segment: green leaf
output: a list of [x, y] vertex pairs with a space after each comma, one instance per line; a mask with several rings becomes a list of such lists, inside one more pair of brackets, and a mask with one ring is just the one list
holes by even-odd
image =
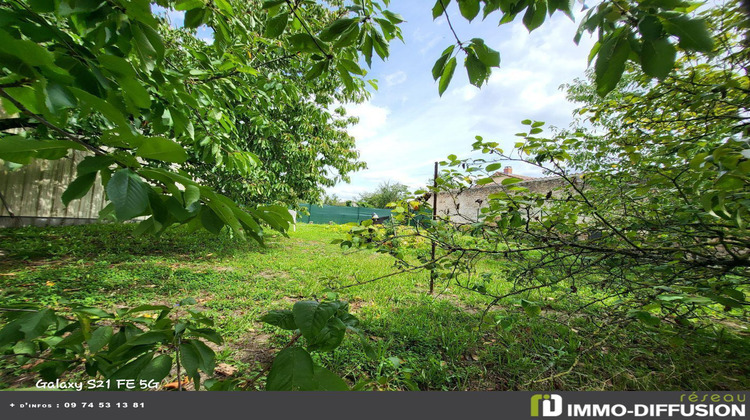
[[149, 365], [154, 355], [154, 352], [149, 352], [137, 358], [133, 361], [120, 368], [107, 378], [114, 382], [118, 379], [129, 379], [131, 380], [137, 378], [140, 372]]
[[339, 317], [331, 317], [325, 326], [316, 334], [312, 340], [308, 339], [308, 347], [309, 351], [327, 352], [334, 350], [336, 348], [342, 343], [347, 327]]
[[148, 304], [146, 305], [142, 305], [129, 309], [125, 314], [133, 314], [146, 311], [162, 311], [172, 309], [168, 306], [162, 305], [152, 305]]
[[104, 347], [109, 341], [113, 335], [113, 330], [111, 326], [102, 326], [93, 331], [90, 338], [87, 341], [89, 348], [90, 353], [96, 353]]
[[338, 72], [345, 87], [349, 91], [354, 91], [356, 88], [354, 81], [349, 72], [343, 65], [342, 63], [338, 63], [337, 68]]
[[121, 134], [128, 134], [132, 136], [128, 121], [124, 116], [123, 113], [110, 103], [85, 91], [72, 87], [70, 89], [79, 101], [86, 104], [91, 109], [101, 113], [103, 115], [110, 121], [116, 125]]
[[544, 21], [546, 17], [547, 7], [546, 0], [531, 0], [522, 20], [526, 28], [530, 32], [539, 27]]
[[198, 350], [192, 343], [191, 341], [180, 343], [180, 359], [182, 367], [186, 370], [187, 374], [191, 377], [195, 377], [198, 373], [198, 369], [202, 362], [200, 354]]
[[183, 147], [179, 144], [163, 137], [148, 137], [136, 150], [136, 155], [143, 158], [158, 160], [166, 162], [179, 163], [183, 163], [187, 160], [188, 156]]
[[308, 352], [300, 347], [290, 347], [279, 352], [274, 359], [272, 366], [267, 378], [266, 389], [270, 391], [289, 391], [312, 390], [316, 389], [317, 385], [314, 379], [314, 369], [313, 362]]
[[659, 19], [655, 16], [651, 15], [647, 15], [640, 21], [638, 25], [638, 29], [643, 39], [648, 41], [652, 41], [663, 38], [663, 27]]
[[72, 200], [78, 199], [84, 197], [92, 187], [96, 179], [97, 174], [96, 172], [92, 172], [77, 177], [74, 181], [72, 181], [63, 193], [61, 198], [64, 205], [67, 207]]
[[292, 311], [288, 310], [273, 310], [264, 315], [260, 320], [263, 322], [273, 325], [286, 330], [296, 330], [297, 328]]
[[193, 185], [187, 185], [183, 194], [184, 196], [184, 202], [186, 208], [199, 201], [200, 199], [200, 190], [197, 186]]
[[190, 331], [191, 334], [196, 336], [201, 337], [214, 343], [220, 345], [223, 343], [223, 339], [220, 334], [218, 334], [215, 330], [207, 328], [203, 328], [199, 329], [191, 328]]
[[631, 50], [627, 37], [627, 33], [622, 29], [611, 34], [603, 43], [598, 53], [597, 61], [595, 65], [596, 81], [596, 91], [602, 97], [614, 89], [621, 78], [625, 68], [625, 64]]
[[313, 63], [309, 70], [305, 73], [305, 77], [308, 81], [316, 78], [320, 76], [327, 67], [329, 62], [328, 60], [323, 60]]
[[203, 24], [206, 17], [206, 8], [196, 8], [186, 11], [184, 19], [184, 24], [186, 28], [196, 28], [202, 24]]
[[676, 48], [665, 38], [650, 41], [644, 40], [641, 55], [642, 68], [645, 73], [651, 76], [663, 79], [668, 76], [674, 66], [676, 55]]
[[480, 4], [479, 0], [458, 0], [459, 8], [461, 15], [468, 20], [471, 21], [478, 15], [480, 8]]
[[313, 301], [300, 301], [295, 303], [292, 310], [295, 323], [302, 333], [305, 338], [309, 340], [314, 340], [316, 336], [326, 325], [331, 317], [335, 314], [339, 307], [339, 305], [333, 302], [324, 302], [320, 303]]
[[388, 44], [381, 33], [374, 28], [372, 28], [371, 32], [371, 36], [374, 50], [381, 59], [384, 60], [389, 56], [389, 48]]
[[0, 139], [0, 159], [21, 164], [29, 164], [32, 158], [52, 159], [50, 160], [59, 159], [65, 157], [70, 149], [81, 150], [86, 150], [83, 146], [77, 143], [71, 141], [55, 140], [32, 140], [24, 138], [20, 136], [7, 136]]
[[289, 36], [288, 41], [295, 51], [311, 53], [322, 53], [326, 54], [327, 45], [323, 41], [311, 36], [305, 32]]
[[433, 19], [436, 19], [444, 13], [450, 2], [450, 0], [436, 0], [436, 1], [432, 9], [432, 13]]
[[442, 75], [446, 63], [452, 54], [455, 48], [455, 45], [451, 45], [443, 51], [441, 56], [435, 63], [432, 69], [432, 74], [435, 81]]
[[456, 57], [452, 57], [447, 63], [444, 68], [439, 83], [439, 94], [441, 97], [449, 85], [453, 76], [457, 64]]
[[704, 52], [711, 52], [713, 49], [714, 42], [707, 28], [705, 21], [701, 19], [691, 19], [684, 15], [667, 17], [663, 24], [667, 32], [678, 37], [680, 47], [688, 50]]
[[339, 62], [344, 69], [350, 73], [351, 73], [362, 76], [364, 75], [364, 71], [354, 62], [351, 60], [345, 59], [341, 59]]
[[178, 0], [175, 4], [174, 9], [180, 11], [187, 11], [192, 9], [205, 7], [205, 3], [201, 0]]
[[717, 189], [728, 191], [730, 190], [741, 189], [745, 187], [745, 180], [742, 178], [728, 173], [723, 175], [716, 181], [715, 185]]
[[268, 38], [276, 38], [280, 36], [284, 31], [287, 25], [289, 18], [289, 12], [283, 12], [276, 15], [268, 18], [266, 24], [264, 36]]
[[0, 348], [12, 343], [18, 342], [24, 338], [24, 333], [20, 331], [21, 321], [20, 319], [16, 319], [3, 327], [0, 331]]
[[29, 0], [29, 5], [34, 12], [41, 13], [46, 13], [53, 12], [56, 6], [54, 1], [46, 0]]
[[334, 44], [334, 48], [338, 49], [349, 46], [353, 44], [359, 39], [360, 29], [358, 25], [352, 25], [346, 30], [345, 30]]
[[634, 310], [629, 312], [629, 316], [633, 317], [637, 319], [645, 324], [652, 326], [657, 326], [661, 323], [660, 319], [652, 315], [647, 311], [638, 310]]
[[479, 185], [485, 185], [489, 184], [494, 183], [494, 179], [490, 177], [486, 177], [488, 178], [481, 178], [476, 181], [476, 184]]
[[215, 354], [213, 350], [200, 340], [191, 340], [192, 345], [196, 348], [199, 354], [200, 358], [200, 363], [199, 367], [205, 374], [211, 375], [214, 373], [215, 365]]
[[48, 309], [45, 309], [37, 312], [32, 312], [22, 316], [18, 319], [20, 327], [19, 330], [24, 333], [26, 339], [30, 339], [35, 338], [41, 335], [52, 325], [57, 321], [52, 310]]
[[128, 220], [141, 215], [145, 212], [148, 207], [148, 186], [141, 179], [138, 175], [129, 169], [119, 169], [112, 177], [107, 184], [106, 188], [107, 196], [114, 206], [115, 212], [117, 219], [121, 221]]
[[501, 163], [494, 163], [489, 165], [485, 168], [485, 171], [490, 172], [494, 172], [503, 167]]
[[150, 345], [167, 341], [170, 337], [167, 333], [160, 331], [149, 331], [134, 337], [127, 342], [128, 345], [136, 346], [139, 345]]
[[570, 0], [548, 0], [548, 12], [550, 16], [557, 10], [561, 11], [567, 15], [572, 21], [575, 21], [573, 10], [574, 1]]
[[216, 198], [217, 194], [208, 203], [208, 205], [224, 223], [230, 227], [234, 233], [244, 238], [244, 232], [241, 224], [235, 215], [232, 209], [237, 207], [230, 199], [226, 199], [226, 201]]
[[744, 302], [745, 300], [745, 293], [736, 289], [726, 288], [721, 290], [721, 294], [722, 293], [738, 301], [739, 302]]
[[231, 15], [234, 14], [234, 10], [230, 4], [227, 0], [214, 0], [215, 3], [219, 9], [227, 14]]
[[372, 64], [373, 42], [372, 37], [365, 34], [363, 43], [361, 51], [364, 57], [365, 61], [371, 68]]
[[213, 210], [207, 206], [203, 206], [200, 214], [201, 218], [201, 222], [205, 229], [214, 234], [218, 235], [223, 227], [224, 223], [221, 218], [219, 218]]
[[77, 166], [77, 173], [79, 177], [91, 173], [95, 173], [110, 166], [115, 163], [115, 157], [106, 155], [104, 156], [88, 156], [83, 159]]
[[140, 372], [137, 379], [140, 384], [140, 380], [149, 381], [154, 381], [159, 382], [168, 376], [171, 370], [173, 363], [171, 356], [164, 354], [156, 357], [149, 362]]
[[151, 104], [151, 98], [149, 92], [141, 83], [141, 82], [133, 78], [124, 78], [120, 80], [120, 85], [122, 88], [126, 98], [130, 100], [136, 107], [144, 109], [150, 108]]
[[25, 341], [20, 341], [16, 343], [13, 347], [13, 353], [17, 355], [27, 355], [32, 356], [36, 354], [36, 347], [35, 342], [23, 340]]
[[474, 38], [472, 41], [473, 49], [480, 61], [488, 67], [499, 67], [500, 63], [500, 53], [488, 47], [484, 42], [484, 41], [478, 38]]
[[45, 48], [30, 40], [22, 40], [16, 39], [2, 29], [0, 29], [0, 51], [15, 57], [30, 66], [38, 66], [49, 67], [54, 66], [53, 55]]
[[318, 365], [314, 365], [313, 370], [313, 380], [316, 385], [316, 390], [325, 391], [349, 391], [350, 389], [346, 382], [336, 374], [325, 368]]
[[384, 10], [382, 13], [390, 22], [394, 24], [398, 24], [404, 22], [404, 18], [400, 15], [392, 12], [388, 10]]
[[541, 309], [538, 305], [534, 305], [530, 304], [531, 305], [524, 306], [523, 308], [527, 315], [531, 317], [535, 317], [541, 314]]
[[46, 106], [54, 114], [58, 113], [65, 109], [74, 108], [77, 104], [77, 100], [71, 91], [61, 84], [54, 82], [49, 82], [45, 88], [46, 94]]
[[113, 317], [111, 314], [99, 308], [85, 307], [77, 307], [72, 310], [77, 314], [83, 314], [89, 317], [95, 317], [104, 319]]
[[353, 18], [341, 18], [343, 19], [338, 19], [332, 23], [327, 27], [320, 32], [319, 37], [322, 41], [328, 42], [332, 41], [336, 39], [346, 31], [356, 24], [357, 19]]
[[262, 8], [265, 9], [269, 9], [279, 5], [285, 3], [285, 0], [264, 0], [262, 4]]
[[[147, 69], [152, 68], [155, 62], [160, 59], [159, 46], [154, 44], [153, 34], [146, 34], [150, 27], [149, 27], [140, 23], [130, 25], [132, 36], [132, 44], [140, 59]], [[193, 9], [186, 14], [185, 21], [187, 25], [187, 14], [192, 13]]]
[[521, 179], [513, 177], [510, 177], [506, 178], [501, 181], [501, 185], [511, 185], [522, 181]]
[[465, 62], [465, 66], [467, 70], [468, 77], [471, 84], [477, 87], [481, 87], [486, 80], [488, 76], [488, 70], [486, 66], [478, 59], [476, 55], [470, 52], [467, 55]]

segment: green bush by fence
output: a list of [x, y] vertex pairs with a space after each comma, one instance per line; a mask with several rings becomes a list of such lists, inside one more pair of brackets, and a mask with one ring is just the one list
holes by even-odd
[[304, 204], [299, 205], [308, 209], [309, 215], [305, 215], [300, 212], [297, 215], [297, 222], [300, 223], [326, 224], [331, 223], [342, 224], [354, 222], [358, 223], [364, 220], [370, 220], [374, 212], [379, 217], [389, 217], [392, 211], [388, 209], [384, 209], [361, 207], [350, 207], [323, 205], [323, 206]]

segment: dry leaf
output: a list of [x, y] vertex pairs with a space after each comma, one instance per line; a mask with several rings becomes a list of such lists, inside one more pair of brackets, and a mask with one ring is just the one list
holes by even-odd
[[231, 376], [235, 374], [237, 372], [237, 368], [228, 364], [224, 363], [219, 363], [215, 368], [215, 373], [219, 375], [227, 376]]

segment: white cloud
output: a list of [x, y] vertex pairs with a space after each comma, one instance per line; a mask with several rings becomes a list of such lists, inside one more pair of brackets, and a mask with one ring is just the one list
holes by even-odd
[[386, 107], [381, 107], [373, 105], [368, 101], [363, 103], [346, 105], [347, 113], [348, 114], [359, 118], [359, 122], [354, 126], [348, 128], [349, 134], [355, 137], [358, 142], [367, 140], [375, 136], [385, 126], [390, 110]]
[[385, 80], [388, 86], [394, 86], [403, 83], [407, 80], [407, 74], [403, 71], [397, 71], [397, 72], [390, 74], [385, 77]]
[[[388, 180], [404, 183], [413, 188], [423, 186], [432, 175], [433, 164], [451, 153], [468, 158], [475, 135], [499, 142], [504, 150], [510, 151], [517, 139], [514, 134], [525, 129], [519, 121], [529, 118], [561, 127], [569, 124], [574, 105], [567, 102], [559, 86], [583, 75], [592, 40], [584, 38], [578, 47], [572, 41], [577, 25], [561, 15], [556, 15], [530, 35], [520, 22], [497, 27], [490, 18], [468, 24], [459, 17], [452, 23], [459, 37], [466, 38], [477, 36], [485, 39], [487, 44], [501, 53], [501, 68], [495, 69], [488, 83], [480, 90], [469, 84], [465, 71], [459, 63], [450, 88], [439, 98], [430, 70], [439, 53], [435, 46], [445, 47], [451, 44], [453, 36], [442, 17], [434, 22], [422, 3], [414, 3], [401, 12], [407, 20], [404, 32], [412, 35], [405, 45], [398, 42], [391, 45], [391, 56], [387, 63], [373, 63], [371, 75], [385, 81], [380, 91], [374, 93], [372, 102], [348, 107], [351, 113], [363, 120], [349, 131], [357, 138], [357, 146], [369, 169], [352, 175], [352, 185], [339, 185], [329, 190], [344, 198], [352, 198], [364, 191], [372, 190], [381, 182]], [[532, 176], [542, 176], [541, 169], [513, 161], [514, 173]], [[399, 73], [409, 74], [409, 83], [394, 84]], [[458, 61], [463, 62], [463, 55], [459, 52]], [[417, 53], [426, 55], [422, 59]]]
[[479, 89], [472, 85], [466, 85], [461, 88], [457, 90], [464, 101], [469, 101], [474, 98], [476, 97], [479, 92]]

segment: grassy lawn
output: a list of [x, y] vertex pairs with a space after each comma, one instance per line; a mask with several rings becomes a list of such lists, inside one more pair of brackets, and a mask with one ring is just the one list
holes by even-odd
[[[633, 324], [617, 329], [594, 325], [587, 317], [567, 318], [560, 312], [569, 304], [550, 296], [533, 296], [537, 300], [549, 300], [540, 317], [527, 317], [519, 304], [494, 307], [479, 325], [487, 300], [478, 294], [441, 284], [434, 296], [426, 295], [429, 279], [426, 273], [405, 273], [360, 286], [335, 290], [342, 286], [388, 274], [394, 270], [392, 257], [367, 251], [344, 251], [329, 242], [342, 236], [346, 227], [323, 225], [299, 225], [289, 238], [271, 235], [265, 248], [223, 235], [216, 237], [204, 232], [190, 233], [178, 228], [158, 238], [132, 236], [133, 225], [93, 225], [80, 227], [0, 229], [0, 303], [33, 302], [62, 309], [71, 302], [107, 308], [153, 303], [172, 304], [188, 296], [197, 299], [198, 307], [214, 318], [227, 343], [217, 351], [219, 360], [237, 368], [237, 377], [253, 378], [286, 342], [290, 334], [257, 321], [267, 310], [289, 308], [297, 300], [334, 297], [350, 302], [352, 312], [359, 317], [374, 352], [365, 353], [360, 338], [351, 336], [340, 349], [322, 356], [320, 362], [345, 377], [350, 384], [367, 383], [365, 389], [487, 390], [542, 389], [583, 390], [661, 389], [668, 390], [750, 389], [750, 341], [746, 325], [737, 324], [697, 330], [677, 338], [666, 331]], [[0, 388], [28, 386], [35, 378], [10, 358], [0, 360]], [[500, 264], [489, 260], [479, 267], [489, 275], [500, 272]], [[500, 290], [509, 286], [496, 276], [492, 286]]]

